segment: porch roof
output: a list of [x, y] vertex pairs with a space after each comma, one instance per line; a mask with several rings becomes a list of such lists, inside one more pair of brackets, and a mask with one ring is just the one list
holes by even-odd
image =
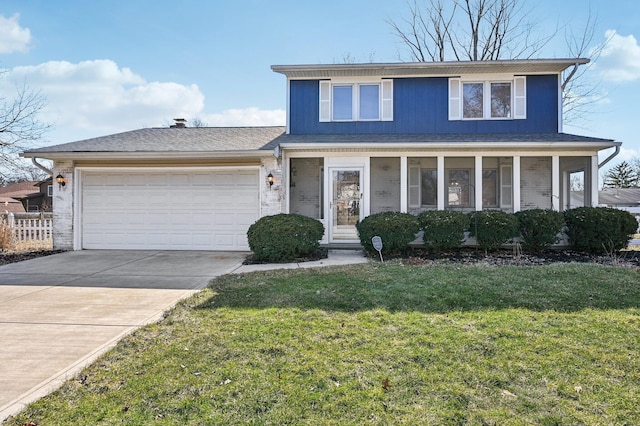
[[463, 146], [470, 143], [476, 146], [496, 146], [504, 148], [525, 146], [546, 145], [553, 145], [578, 148], [586, 146], [601, 149], [618, 146], [622, 143], [610, 139], [606, 139], [562, 133], [500, 133], [484, 134], [480, 133], [460, 134], [453, 134], [441, 133], [437, 134], [311, 134], [301, 135], [281, 134], [263, 148], [271, 148], [279, 145], [284, 148], [311, 146], [321, 147], [354, 145], [367, 146], [379, 146], [386, 145], [401, 147], [406, 146], [415, 147], [441, 144], [455, 146]]

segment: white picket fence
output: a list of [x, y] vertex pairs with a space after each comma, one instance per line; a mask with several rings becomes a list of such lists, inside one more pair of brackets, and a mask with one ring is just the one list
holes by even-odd
[[37, 214], [30, 217], [16, 217], [11, 213], [5, 216], [7, 224], [13, 229], [14, 243], [14, 250], [19, 251], [51, 250], [53, 247], [53, 240], [52, 236], [53, 228], [53, 219]]

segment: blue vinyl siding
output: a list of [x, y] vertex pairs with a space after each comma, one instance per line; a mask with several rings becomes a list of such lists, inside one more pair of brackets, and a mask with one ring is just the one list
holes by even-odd
[[448, 121], [448, 78], [408, 78], [394, 79], [394, 121], [388, 122], [377, 121], [353, 122], [319, 122], [319, 80], [291, 80], [290, 85], [290, 134], [337, 134], [374, 133], [554, 133], [558, 131], [558, 75], [536, 75], [527, 77], [527, 120], [500, 120]]

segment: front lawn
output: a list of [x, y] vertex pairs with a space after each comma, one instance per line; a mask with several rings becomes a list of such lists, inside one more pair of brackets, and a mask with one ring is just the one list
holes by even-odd
[[136, 332], [55, 393], [29, 406], [8, 425], [94, 424], [340, 424], [475, 424], [524, 425], [591, 424], [622, 425], [640, 424], [640, 276], [639, 269], [575, 264], [528, 267], [468, 265], [408, 266], [395, 262], [309, 270], [287, 270], [220, 277], [206, 290], [176, 307], [164, 320]]

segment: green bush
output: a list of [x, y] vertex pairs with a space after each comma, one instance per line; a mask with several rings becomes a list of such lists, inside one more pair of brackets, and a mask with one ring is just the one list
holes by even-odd
[[512, 214], [506, 213], [500, 210], [485, 210], [483, 211], [476, 211], [469, 213], [470, 226], [469, 224], [470, 235], [475, 237], [479, 247], [485, 251], [496, 250], [513, 238], [518, 236], [518, 227], [516, 217]]
[[469, 219], [467, 215], [458, 211], [443, 210], [439, 211], [425, 211], [418, 216], [419, 222], [421, 227], [424, 231], [423, 240], [425, 248], [438, 252], [438, 251], [451, 249], [460, 246], [464, 239], [464, 231], [469, 227]]
[[520, 234], [523, 239], [523, 248], [528, 251], [539, 252], [548, 248], [559, 241], [558, 235], [564, 225], [564, 217], [563, 213], [557, 211], [546, 209], [533, 209], [531, 210], [526, 210], [515, 213], [518, 223]]
[[362, 246], [369, 253], [376, 253], [370, 238], [376, 236], [380, 236], [383, 243], [383, 253], [388, 254], [398, 254], [407, 250], [410, 243], [415, 239], [420, 227], [417, 217], [407, 213], [393, 212], [383, 212], [370, 215], [357, 224], [357, 228]]
[[598, 207], [581, 207], [568, 210], [564, 213], [569, 240], [574, 249], [581, 252], [596, 253], [611, 253], [627, 247], [632, 234], [636, 232], [638, 224], [633, 215], [628, 212], [612, 208]]
[[324, 233], [324, 226], [317, 220], [297, 214], [278, 214], [276, 215], [263, 217], [250, 226], [247, 234], [249, 246], [254, 253], [255, 259], [260, 261], [281, 262], [291, 261], [312, 254], [319, 249], [319, 243]]

